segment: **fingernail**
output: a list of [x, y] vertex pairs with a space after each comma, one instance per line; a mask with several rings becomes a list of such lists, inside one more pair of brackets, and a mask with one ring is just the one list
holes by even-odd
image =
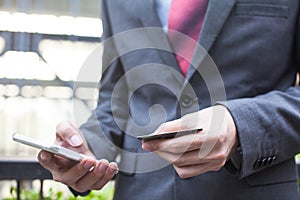
[[73, 135], [70, 140], [71, 140], [71, 145], [75, 147], [79, 146], [83, 143], [82, 139], [78, 136], [77, 135]]
[[41, 151], [40, 158], [45, 161], [46, 159], [47, 161], [47, 156], [42, 152]]
[[143, 143], [142, 146], [142, 147], [144, 150], [148, 150], [148, 151], [152, 150], [152, 146], [151, 145], [147, 143]]
[[89, 162], [85, 162], [83, 166], [85, 169], [91, 169], [93, 167], [93, 163]]
[[108, 172], [111, 173], [117, 174], [119, 170], [117, 169], [115, 169], [111, 167], [109, 167]]
[[100, 172], [106, 171], [106, 170], [108, 166], [103, 163], [100, 163], [100, 167], [99, 165], [98, 169]]

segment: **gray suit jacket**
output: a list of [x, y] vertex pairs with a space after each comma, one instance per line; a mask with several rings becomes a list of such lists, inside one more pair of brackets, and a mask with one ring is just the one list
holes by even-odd
[[[156, 13], [153, 0], [102, 0], [102, 16], [104, 28], [104, 42], [103, 69], [98, 105], [92, 117], [81, 128], [91, 148], [98, 158], [116, 159], [117, 155], [121, 155], [120, 162], [121, 172], [116, 177], [116, 188], [115, 199], [171, 200], [198, 199], [212, 200], [221, 199], [285, 199], [294, 200], [299, 199], [296, 182], [297, 176], [293, 157], [300, 149], [300, 87], [294, 87], [296, 74], [300, 69], [300, 34], [299, 0], [210, 0], [204, 24], [199, 42], [209, 53], [217, 67], [216, 73], [209, 57], [199, 50], [185, 80], [180, 74], [178, 66]], [[227, 106], [234, 118], [239, 136], [240, 146], [232, 159], [219, 172], [210, 172], [188, 179], [180, 179], [172, 167], [154, 155], [144, 152], [135, 136], [151, 133], [160, 123], [178, 118], [185, 114], [205, 108], [219, 102]], [[220, 73], [222, 79], [215, 74]]]

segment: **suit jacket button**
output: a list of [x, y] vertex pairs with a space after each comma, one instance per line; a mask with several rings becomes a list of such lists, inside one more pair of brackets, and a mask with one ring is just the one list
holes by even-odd
[[268, 162], [268, 158], [263, 158], [262, 161], [262, 166], [267, 166]]
[[267, 162], [268, 165], [271, 165], [273, 161], [273, 158], [272, 157], [268, 157]]
[[277, 158], [277, 156], [273, 155], [275, 156], [272, 156], [272, 158], [271, 165]]
[[253, 167], [256, 171], [257, 170], [261, 168], [262, 160], [260, 159], [258, 159], [255, 163]]
[[189, 107], [191, 107], [193, 105], [193, 101], [192, 98], [191, 98], [188, 96], [183, 96], [181, 99], [181, 105], [186, 108]]

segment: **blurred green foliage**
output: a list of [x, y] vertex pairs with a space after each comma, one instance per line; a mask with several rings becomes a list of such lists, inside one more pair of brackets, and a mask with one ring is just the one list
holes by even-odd
[[[54, 192], [52, 188], [49, 189], [46, 194], [44, 194], [43, 200], [112, 200], [113, 198], [114, 191], [113, 187], [108, 187], [104, 189], [99, 191], [91, 191], [89, 195], [82, 197], [78, 196], [78, 197], [71, 196], [65, 197], [63, 191], [58, 191]], [[39, 200], [40, 195], [39, 192], [32, 190], [22, 190], [20, 194], [20, 198], [23, 200]], [[11, 187], [10, 192], [10, 197], [4, 198], [4, 200], [17, 200], [17, 191], [15, 187]]]

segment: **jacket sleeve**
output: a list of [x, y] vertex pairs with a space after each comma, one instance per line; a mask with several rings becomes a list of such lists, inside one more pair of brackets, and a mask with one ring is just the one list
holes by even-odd
[[[295, 155], [300, 152], [300, 88], [297, 83], [284, 91], [274, 91], [251, 98], [229, 100], [226, 102], [222, 102], [230, 111], [236, 124], [240, 145], [234, 157], [227, 164], [227, 169], [232, 169], [232, 163], [236, 164], [237, 170], [237, 174], [242, 178], [294, 158]], [[298, 13], [298, 22], [295, 34], [295, 45], [293, 51], [293, 57], [290, 62], [291, 68], [295, 68], [295, 74], [300, 71], [300, 17]]]
[[300, 152], [300, 87], [290, 87], [286, 92], [275, 91], [253, 98], [240, 99], [228, 101], [225, 104], [230, 111], [236, 124], [240, 143], [241, 163], [239, 175], [242, 178], [264, 169], [293, 158], [296, 154]]

